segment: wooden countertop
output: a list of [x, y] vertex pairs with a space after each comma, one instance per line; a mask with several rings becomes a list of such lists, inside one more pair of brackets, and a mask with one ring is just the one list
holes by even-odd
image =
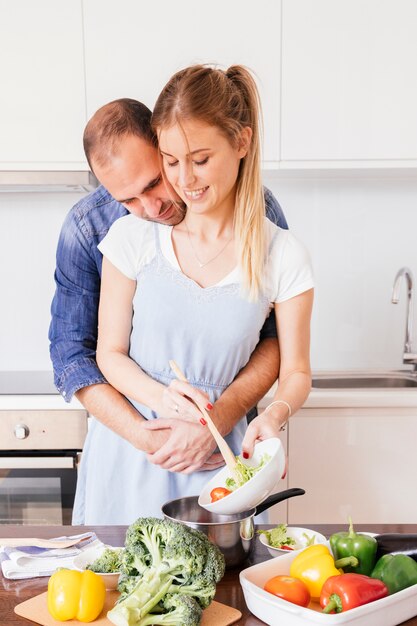
[[[46, 590], [48, 577], [14, 581], [5, 579], [0, 572], [0, 626], [27, 626], [32, 623], [14, 614], [14, 606]], [[29, 537], [50, 538], [81, 533], [90, 530], [94, 531], [103, 542], [112, 545], [124, 545], [126, 526], [73, 527], [69, 526], [62, 527], [58, 526], [43, 527], [23, 526], [5, 526], [0, 526], [0, 534], [4, 537]], [[239, 569], [226, 571], [224, 578], [217, 586], [216, 600], [239, 609], [242, 613], [242, 619], [238, 622], [238, 626], [262, 626], [262, 622], [252, 615], [247, 609], [239, 582]], [[417, 524], [411, 525], [390, 525], [355, 525], [356, 530], [380, 533], [386, 532], [417, 533]], [[270, 558], [266, 549], [260, 542], [255, 541], [255, 550], [250, 559], [242, 568], [265, 560]], [[313, 525], [306, 525], [328, 537], [333, 533], [341, 530], [340, 525]], [[402, 624], [409, 626], [417, 626], [417, 616]]]

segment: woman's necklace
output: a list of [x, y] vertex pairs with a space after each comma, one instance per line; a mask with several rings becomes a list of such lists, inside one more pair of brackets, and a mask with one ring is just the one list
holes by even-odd
[[227, 247], [233, 238], [233, 232], [229, 239], [223, 247], [216, 253], [217, 254], [205, 262], [202, 262], [198, 256], [194, 247], [192, 239], [186, 220], [184, 221], [188, 235], [188, 237], [192, 251], [197, 262], [200, 268], [204, 267], [213, 261], [221, 255]]

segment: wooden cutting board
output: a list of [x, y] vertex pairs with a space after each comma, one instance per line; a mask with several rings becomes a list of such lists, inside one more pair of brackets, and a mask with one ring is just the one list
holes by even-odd
[[[16, 614], [33, 622], [41, 626], [63, 626], [82, 625], [78, 620], [70, 620], [62, 622], [53, 619], [49, 613], [47, 607], [47, 591], [26, 601], [16, 606], [14, 610]], [[203, 615], [201, 626], [228, 626], [238, 621], [242, 615], [240, 611], [217, 602], [213, 601], [209, 607], [203, 611]], [[108, 591], [106, 597], [105, 605], [101, 614], [95, 621], [90, 623], [94, 626], [113, 626], [106, 616], [107, 612], [113, 607], [119, 595], [118, 591]]]

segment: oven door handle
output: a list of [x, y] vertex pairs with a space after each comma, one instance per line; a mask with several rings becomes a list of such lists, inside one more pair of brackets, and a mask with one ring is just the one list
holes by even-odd
[[66, 457], [0, 457], [0, 469], [74, 469], [76, 466], [76, 459], [70, 456]]

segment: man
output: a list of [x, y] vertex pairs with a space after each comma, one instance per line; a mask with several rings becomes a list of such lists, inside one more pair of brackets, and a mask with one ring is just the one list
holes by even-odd
[[[67, 402], [75, 395], [91, 415], [139, 449], [146, 452], [150, 461], [163, 467], [183, 429], [188, 428], [189, 423], [179, 415], [178, 419], [171, 420], [171, 428], [151, 431], [143, 427], [146, 421], [123, 395], [108, 384], [96, 365], [97, 324], [102, 257], [97, 247], [114, 221], [129, 212], [140, 218], [174, 226], [184, 218], [185, 210], [175, 197], [173, 190], [167, 188], [162, 178], [159, 156], [155, 138], [150, 125], [151, 113], [146, 106], [134, 100], [122, 99], [108, 104], [97, 111], [88, 123], [84, 135], [84, 147], [90, 167], [102, 185], [76, 204], [66, 218], [59, 238], [55, 276], [56, 290], [52, 305], [52, 319], [49, 332], [50, 348], [56, 386]], [[264, 329], [264, 336], [248, 364], [210, 410], [212, 419], [224, 436], [262, 398], [278, 376], [279, 354], [274, 322]], [[283, 228], [288, 228], [278, 203], [269, 191], [265, 190], [267, 216]], [[200, 469], [215, 469], [224, 463], [220, 454], [213, 453], [215, 444], [213, 440], [212, 452], [201, 463]], [[196, 423], [201, 416], [193, 404], [188, 402], [187, 417], [194, 416]], [[200, 427], [196, 431], [194, 446], [207, 435], [207, 429]]]

